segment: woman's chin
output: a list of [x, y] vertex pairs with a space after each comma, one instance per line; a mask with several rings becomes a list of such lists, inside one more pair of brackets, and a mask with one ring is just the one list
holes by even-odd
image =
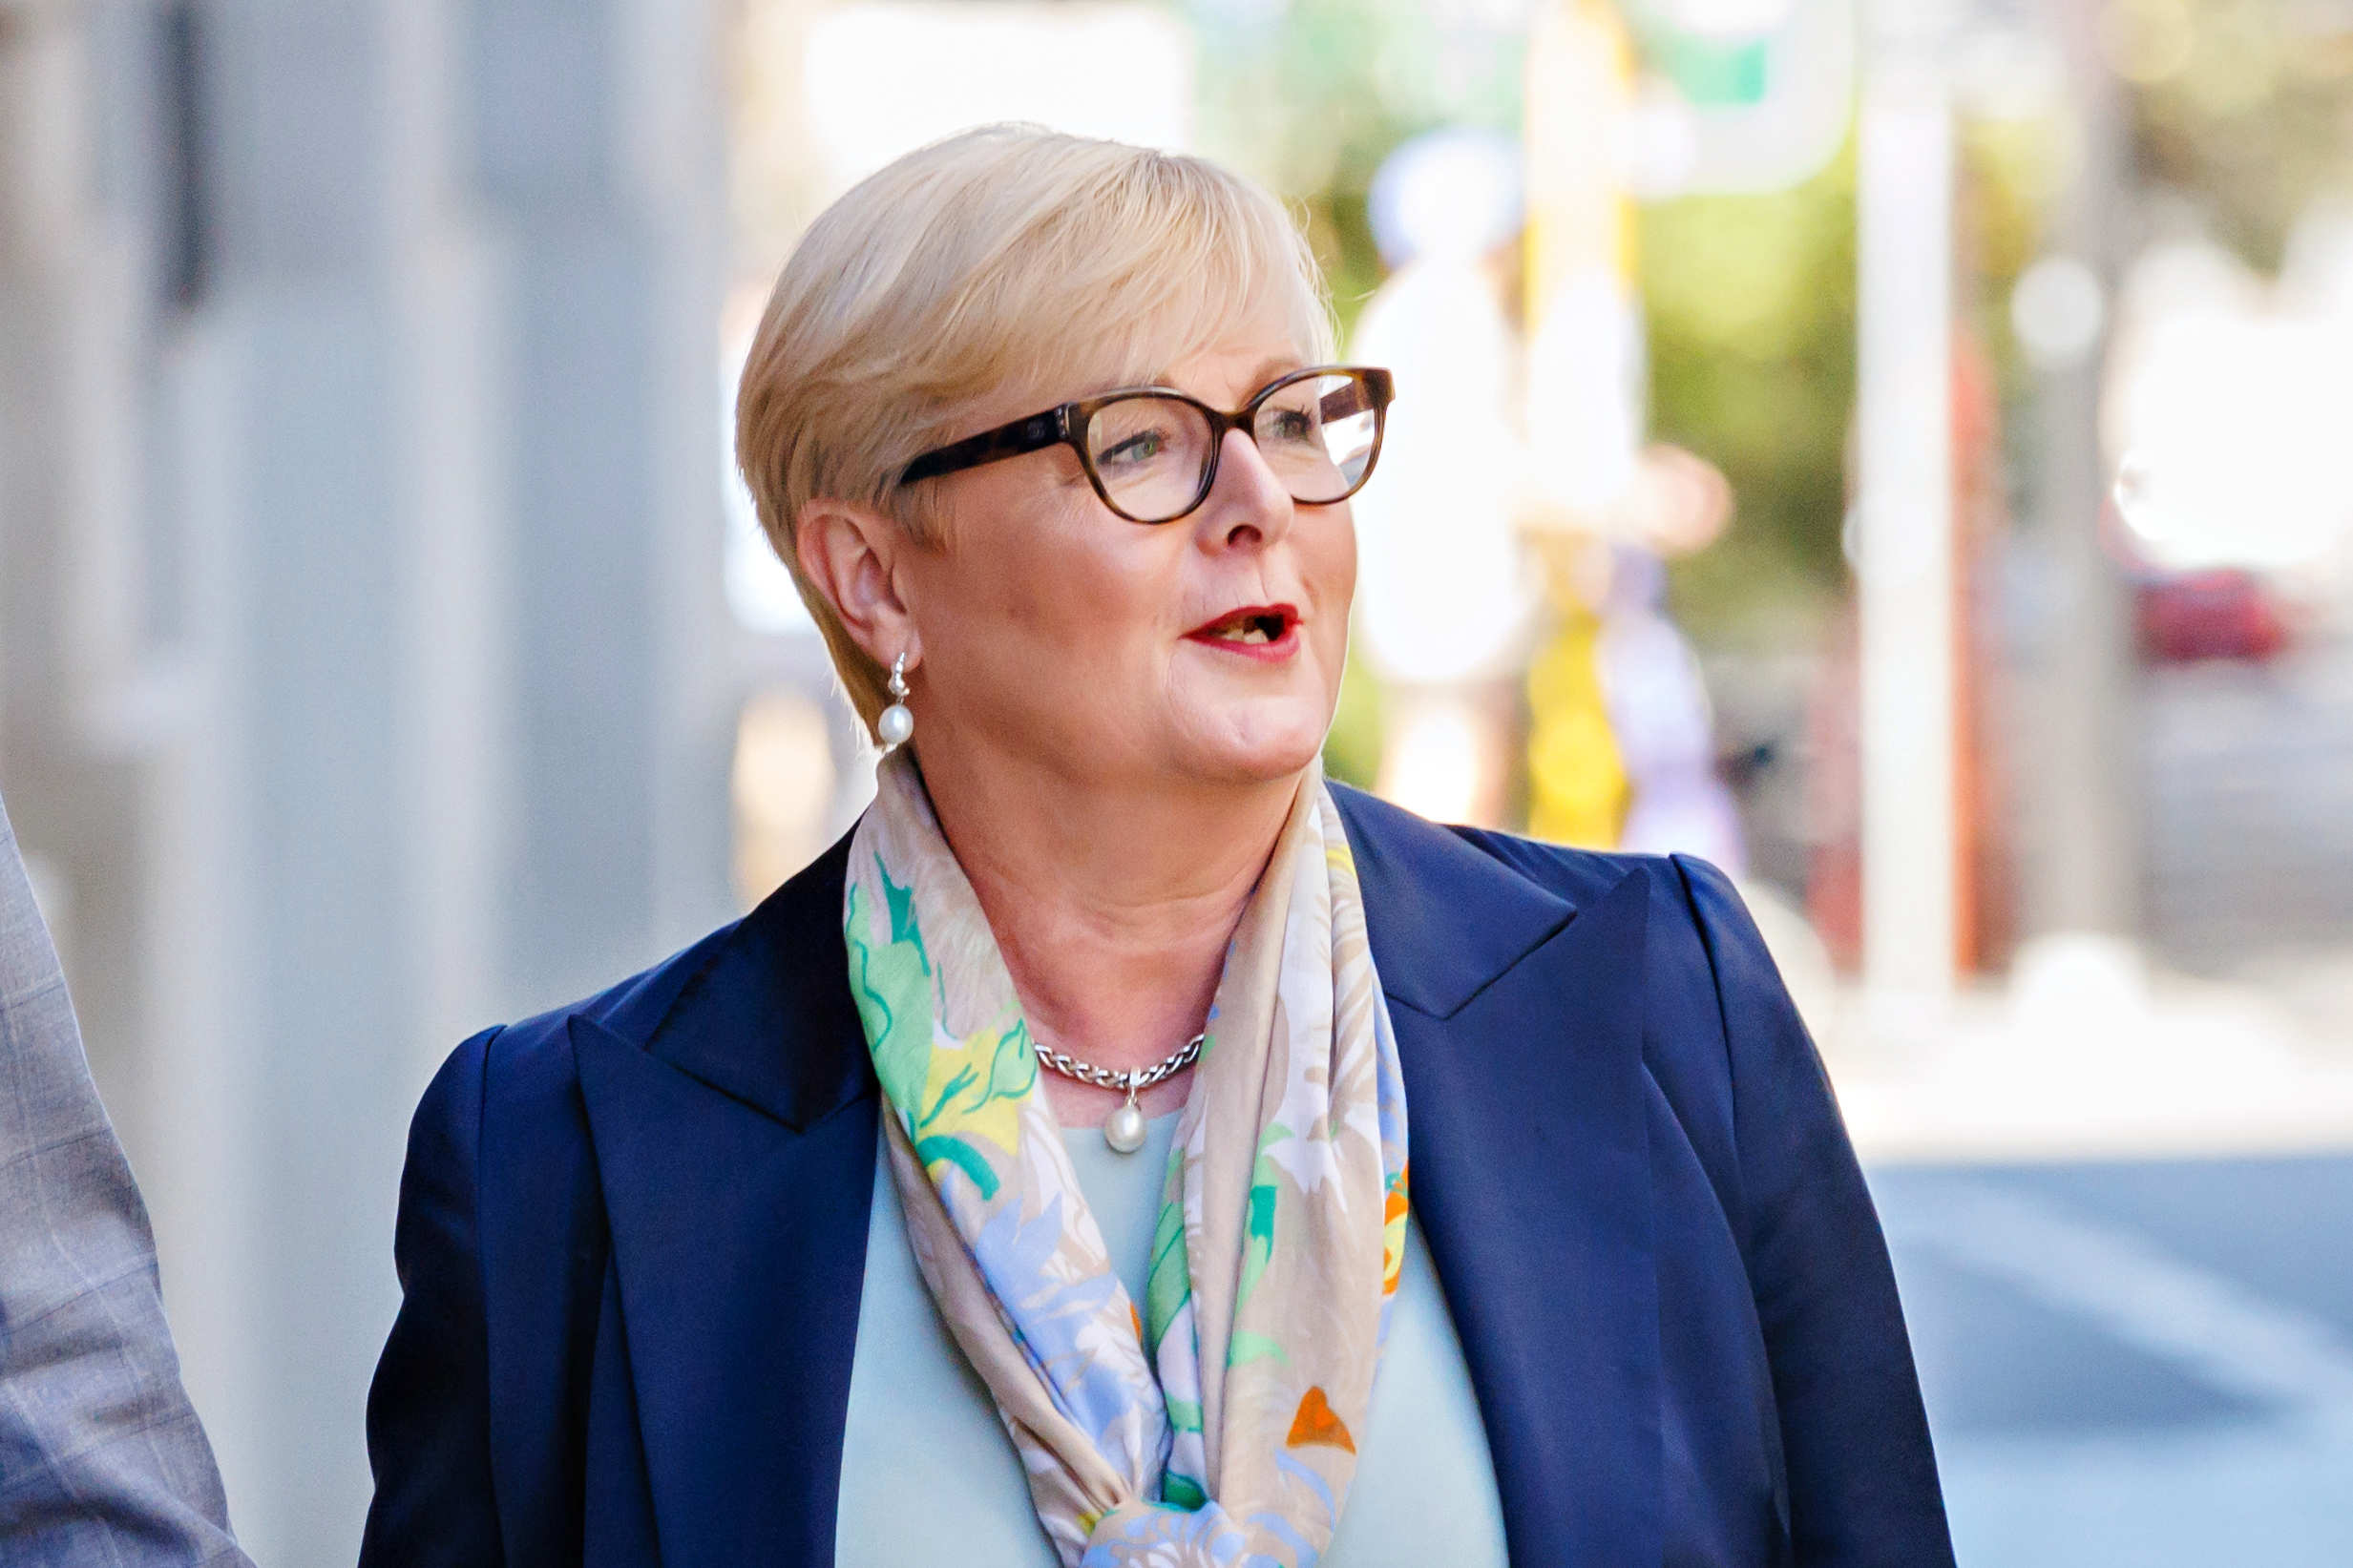
[[1204, 715], [1185, 748], [1193, 770], [1207, 780], [1240, 783], [1269, 782], [1297, 775], [1316, 763], [1331, 721], [1328, 703], [1267, 697], [1232, 705], [1211, 715]]

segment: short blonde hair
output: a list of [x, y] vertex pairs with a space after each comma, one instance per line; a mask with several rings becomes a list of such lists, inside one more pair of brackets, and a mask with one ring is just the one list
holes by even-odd
[[922, 482], [903, 492], [897, 475], [915, 455], [959, 436], [978, 403], [1011, 386], [1068, 396], [1147, 380], [1186, 353], [1208, 344], [1243, 304], [1271, 290], [1307, 361], [1329, 359], [1334, 335], [1321, 275], [1298, 228], [1275, 198], [1246, 178], [1202, 158], [1009, 124], [968, 131], [901, 157], [851, 189], [813, 221], [779, 275], [749, 354], [738, 396], [736, 454], [765, 530], [822, 632], [844, 689], [871, 729], [886, 700], [886, 672], [855, 643], [801, 567], [795, 534], [802, 508], [820, 496], [884, 512], [926, 545], [939, 543], [942, 521]]

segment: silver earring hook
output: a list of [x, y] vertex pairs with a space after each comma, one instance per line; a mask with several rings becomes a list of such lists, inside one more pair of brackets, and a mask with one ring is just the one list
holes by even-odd
[[906, 703], [908, 688], [904, 678], [907, 655], [903, 650], [895, 659], [889, 678], [888, 690], [893, 701], [877, 717], [876, 732], [886, 755], [894, 750], [911, 737], [914, 729], [914, 715]]

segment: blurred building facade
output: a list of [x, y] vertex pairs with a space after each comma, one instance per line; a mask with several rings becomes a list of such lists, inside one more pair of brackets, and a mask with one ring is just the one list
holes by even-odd
[[405, 1119], [436, 1061], [466, 1033], [604, 985], [729, 916], [727, 757], [734, 728], [712, 393], [725, 230], [724, 114], [712, 9], [639, 0], [7, 0], [0, 4], [0, 788], [42, 879], [102, 1088], [155, 1210], [166, 1294], [193, 1392], [218, 1444], [239, 1528], [265, 1565], [349, 1561], [368, 1491], [361, 1425], [366, 1381], [398, 1297], [389, 1247]]

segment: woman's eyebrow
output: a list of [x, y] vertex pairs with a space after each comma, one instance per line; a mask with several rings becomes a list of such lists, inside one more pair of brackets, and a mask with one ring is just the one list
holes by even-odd
[[[1294, 355], [1277, 355], [1261, 362], [1249, 378], [1253, 389], [1262, 388], [1269, 383], [1293, 370], [1304, 367], [1304, 362]], [[1152, 373], [1146, 380], [1132, 385], [1167, 387], [1174, 387], [1168, 369], [1164, 367]]]
[[[1305, 367], [1305, 362], [1294, 355], [1286, 354], [1273, 356], [1260, 363], [1249, 378], [1253, 390], [1262, 388], [1271, 382], [1293, 370]], [[1107, 387], [1103, 390], [1154, 387], [1176, 389], [1169, 370], [1165, 366], [1139, 380], [1124, 384], [1117, 388]]]
[[1253, 373], [1251, 378], [1255, 385], [1262, 387], [1270, 382], [1293, 370], [1305, 367], [1303, 362], [1293, 355], [1278, 355], [1262, 362]]

